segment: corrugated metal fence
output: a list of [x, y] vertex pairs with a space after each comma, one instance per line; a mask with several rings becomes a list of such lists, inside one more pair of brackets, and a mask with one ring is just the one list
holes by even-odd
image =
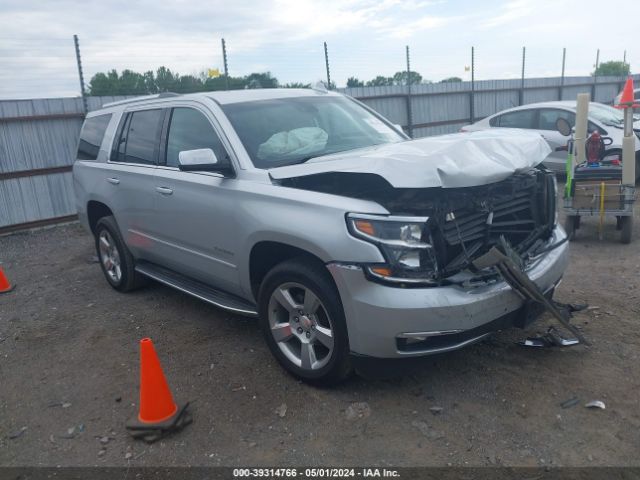
[[[74, 219], [76, 215], [71, 170], [84, 113], [81, 98], [0, 101], [0, 233]], [[575, 99], [578, 93], [589, 92], [596, 101], [610, 103], [621, 89], [625, 79], [618, 77], [598, 77], [596, 83], [592, 77], [526, 79], [522, 90], [520, 79], [448, 83], [412, 85], [410, 95], [406, 86], [344, 88], [338, 90], [359, 99], [395, 123], [412, 130], [414, 138], [455, 132], [464, 125], [504, 109], [527, 103], [565, 99]], [[88, 102], [89, 111], [100, 108], [102, 104], [122, 99], [127, 97], [89, 97]], [[640, 75], [635, 75], [634, 80], [640, 80]]]
[[[71, 170], [75, 156], [79, 134], [84, 116], [82, 98], [60, 98], [56, 99], [43, 99], [0, 101], [0, 232], [15, 230], [75, 219], [76, 213]], [[96, 97], [88, 99], [88, 108], [92, 110], [100, 108], [105, 103], [124, 99], [128, 97]]]

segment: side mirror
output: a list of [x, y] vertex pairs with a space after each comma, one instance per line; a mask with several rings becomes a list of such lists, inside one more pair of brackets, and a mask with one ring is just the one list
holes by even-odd
[[215, 154], [212, 149], [206, 148], [204, 149], [200, 149], [180, 151], [178, 155], [178, 159], [179, 169], [182, 171], [220, 171], [221, 167]]
[[571, 133], [571, 126], [567, 120], [563, 118], [558, 118], [556, 122], [556, 128], [561, 135], [565, 136], [569, 136]]

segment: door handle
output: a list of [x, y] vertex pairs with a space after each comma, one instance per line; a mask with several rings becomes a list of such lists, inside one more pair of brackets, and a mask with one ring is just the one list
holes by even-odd
[[118, 185], [120, 182], [121, 181], [117, 178], [114, 177], [110, 177], [106, 179], [107, 181], [108, 182], [114, 185]]
[[173, 192], [173, 190], [167, 187], [163, 187], [160, 186], [156, 187], [156, 191], [161, 194], [166, 195], [171, 195]]

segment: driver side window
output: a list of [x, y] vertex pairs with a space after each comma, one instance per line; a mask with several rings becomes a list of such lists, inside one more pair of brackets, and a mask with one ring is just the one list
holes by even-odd
[[214, 152], [220, 165], [230, 163], [223, 145], [210, 122], [201, 112], [192, 108], [177, 107], [172, 110], [167, 138], [166, 161], [166, 166], [178, 167], [178, 158], [179, 152], [189, 150], [209, 148]]

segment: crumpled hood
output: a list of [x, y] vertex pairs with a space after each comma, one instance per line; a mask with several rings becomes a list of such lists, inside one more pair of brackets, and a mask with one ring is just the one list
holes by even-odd
[[426, 188], [433, 187], [452, 188], [477, 186], [501, 181], [515, 173], [525, 171], [541, 163], [551, 152], [547, 143], [539, 134], [515, 129], [491, 129], [477, 132], [452, 134], [378, 146], [314, 158], [305, 163], [271, 169], [269, 173], [272, 178], [278, 180], [332, 172], [367, 173], [379, 175], [396, 188]]

